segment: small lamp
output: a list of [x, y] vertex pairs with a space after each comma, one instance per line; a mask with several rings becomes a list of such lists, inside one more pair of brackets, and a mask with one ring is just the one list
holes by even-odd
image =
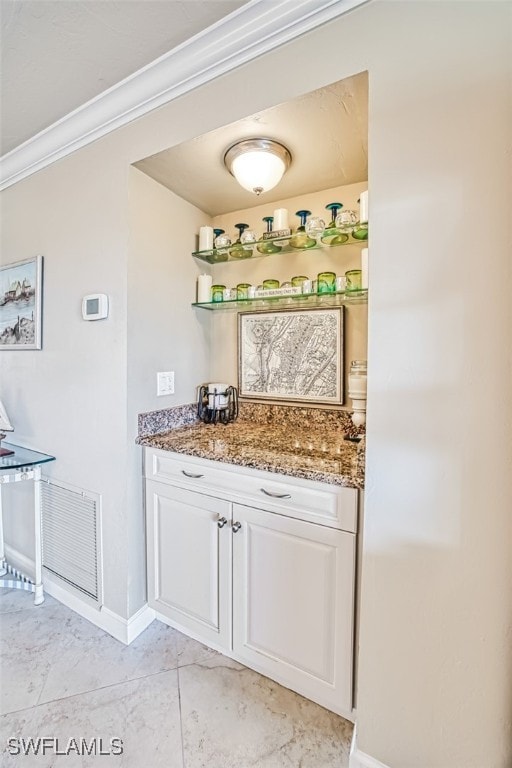
[[224, 163], [229, 171], [243, 188], [258, 195], [275, 187], [279, 182], [291, 163], [291, 154], [285, 146], [271, 139], [255, 138], [240, 141], [229, 147], [224, 156]]

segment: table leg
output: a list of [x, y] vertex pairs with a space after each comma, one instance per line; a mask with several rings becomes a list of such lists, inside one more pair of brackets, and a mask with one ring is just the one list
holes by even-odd
[[4, 542], [3, 531], [3, 526], [2, 503], [2, 485], [0, 482], [0, 577], [5, 575], [7, 573], [7, 569], [3, 566], [5, 558]]
[[34, 604], [39, 605], [44, 602], [44, 595], [42, 579], [42, 540], [41, 517], [41, 490], [40, 486], [41, 478], [41, 469], [38, 465], [34, 471], [34, 478], [35, 532], [35, 586], [34, 590], [35, 594]]

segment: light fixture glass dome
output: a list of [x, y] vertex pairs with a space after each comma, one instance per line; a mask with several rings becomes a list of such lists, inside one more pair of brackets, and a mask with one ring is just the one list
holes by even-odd
[[225, 154], [224, 159], [225, 165], [243, 188], [258, 195], [275, 187], [280, 181], [291, 162], [291, 154], [285, 146], [272, 140], [259, 138], [241, 141], [230, 147]]

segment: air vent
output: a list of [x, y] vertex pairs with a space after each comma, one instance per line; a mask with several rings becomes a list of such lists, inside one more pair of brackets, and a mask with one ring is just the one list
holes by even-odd
[[102, 603], [101, 548], [101, 520], [100, 516], [101, 498], [98, 494], [77, 488], [53, 479], [44, 478], [41, 484], [43, 559], [43, 567], [56, 576], [68, 585], [94, 601], [99, 607]]

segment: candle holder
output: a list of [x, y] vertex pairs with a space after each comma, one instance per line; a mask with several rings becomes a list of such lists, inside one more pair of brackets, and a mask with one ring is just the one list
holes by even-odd
[[348, 378], [348, 394], [352, 401], [353, 414], [352, 415], [352, 421], [356, 427], [363, 426], [366, 421], [367, 374], [367, 361], [356, 361], [351, 362], [350, 372]]

